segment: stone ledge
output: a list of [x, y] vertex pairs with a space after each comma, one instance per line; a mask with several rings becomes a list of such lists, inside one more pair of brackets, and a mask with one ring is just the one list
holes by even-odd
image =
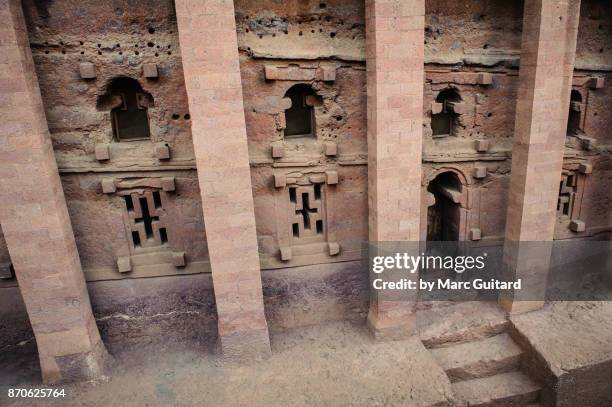
[[542, 396], [544, 405], [555, 405], [561, 407], [569, 407], [581, 405], [598, 406], [602, 407], [612, 405], [612, 384], [609, 379], [612, 375], [612, 303], [603, 301], [584, 302], [560, 302], [550, 303], [542, 310], [511, 317], [511, 335], [526, 352], [525, 365], [530, 375], [545, 384]]

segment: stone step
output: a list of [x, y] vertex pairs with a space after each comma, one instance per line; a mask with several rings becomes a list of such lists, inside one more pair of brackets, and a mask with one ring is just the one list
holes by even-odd
[[538, 400], [540, 392], [540, 387], [523, 373], [517, 372], [504, 373], [489, 377], [458, 382], [452, 384], [453, 392], [459, 407], [525, 407]]
[[518, 369], [522, 353], [521, 349], [511, 338], [508, 334], [504, 333], [492, 337], [465, 343], [454, 344], [447, 347], [436, 348], [430, 350], [435, 359], [447, 374], [452, 382], [482, 378], [512, 371]]
[[473, 301], [460, 303], [450, 306], [434, 308], [417, 312], [417, 326], [422, 343], [429, 348], [439, 347], [452, 343], [458, 343], [476, 340], [496, 335], [505, 331], [509, 324], [505, 314], [494, 302]]

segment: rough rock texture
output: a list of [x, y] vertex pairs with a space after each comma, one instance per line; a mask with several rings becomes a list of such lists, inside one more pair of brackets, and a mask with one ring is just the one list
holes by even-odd
[[453, 384], [453, 392], [458, 401], [458, 406], [481, 407], [514, 407], [525, 406], [530, 403], [536, 401], [539, 395], [540, 387], [526, 376], [516, 372], [512, 372], [484, 378], [465, 381]]
[[543, 405], [602, 407], [612, 404], [612, 389], [609, 378], [612, 374], [612, 310], [610, 302], [579, 302], [560, 302], [548, 304], [543, 310], [511, 318], [513, 336], [524, 349], [529, 349], [526, 367], [531, 375], [546, 384], [543, 394]]
[[[273, 356], [266, 361], [240, 365], [221, 363], [201, 348], [195, 347], [180, 348], [166, 347], [144, 347], [139, 351], [132, 350], [118, 354], [118, 363], [109, 381], [95, 386], [66, 386], [67, 399], [46, 401], [49, 406], [100, 405], [122, 400], [121, 405], [132, 406], [146, 405], [155, 406], [171, 405], [294, 406], [365, 405], [370, 406], [405, 405], [417, 407], [450, 407], [450, 381], [416, 337], [405, 341], [386, 343], [374, 343], [362, 324], [334, 323], [272, 335]], [[13, 374], [2, 369], [9, 364], [0, 364], [0, 388], [5, 383], [13, 383]], [[29, 405], [27, 400], [9, 400], [7, 406]]]
[[465, 302], [455, 305], [435, 307], [417, 312], [417, 325], [420, 338], [424, 345], [428, 347], [434, 347], [449, 343], [460, 343], [488, 337], [502, 332], [508, 327], [508, 322], [503, 312], [494, 303], [478, 302]]
[[520, 363], [522, 351], [507, 334], [501, 334], [491, 337], [457, 345], [431, 349], [432, 354], [438, 363], [445, 371], [452, 382], [485, 377], [516, 370]]

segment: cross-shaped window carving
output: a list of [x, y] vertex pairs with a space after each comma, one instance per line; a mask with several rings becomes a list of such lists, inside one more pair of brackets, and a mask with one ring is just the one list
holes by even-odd
[[572, 219], [574, 216], [574, 209], [577, 191], [578, 187], [577, 182], [577, 175], [572, 172], [567, 172], [562, 175], [560, 186], [558, 201], [558, 216]]
[[292, 231], [295, 239], [299, 239], [310, 238], [319, 236], [323, 236], [324, 229], [323, 218], [321, 211], [321, 186], [317, 184], [313, 185], [303, 186], [289, 188], [289, 192], [292, 209], [295, 213], [294, 220], [292, 224]]
[[146, 191], [141, 193], [135, 192], [128, 195], [124, 196], [129, 219], [130, 219], [132, 240], [134, 248], [158, 246], [165, 244], [167, 241], [167, 234], [163, 219], [164, 212], [162, 208], [161, 196], [159, 191]]

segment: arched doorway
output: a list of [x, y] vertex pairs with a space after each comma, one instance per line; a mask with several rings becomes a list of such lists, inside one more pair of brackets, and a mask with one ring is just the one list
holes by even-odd
[[460, 202], [462, 191], [462, 185], [457, 175], [453, 172], [442, 172], [428, 184], [427, 190], [435, 197], [435, 203], [428, 207], [427, 230], [427, 241], [458, 241], [459, 237], [461, 216], [460, 215]]

